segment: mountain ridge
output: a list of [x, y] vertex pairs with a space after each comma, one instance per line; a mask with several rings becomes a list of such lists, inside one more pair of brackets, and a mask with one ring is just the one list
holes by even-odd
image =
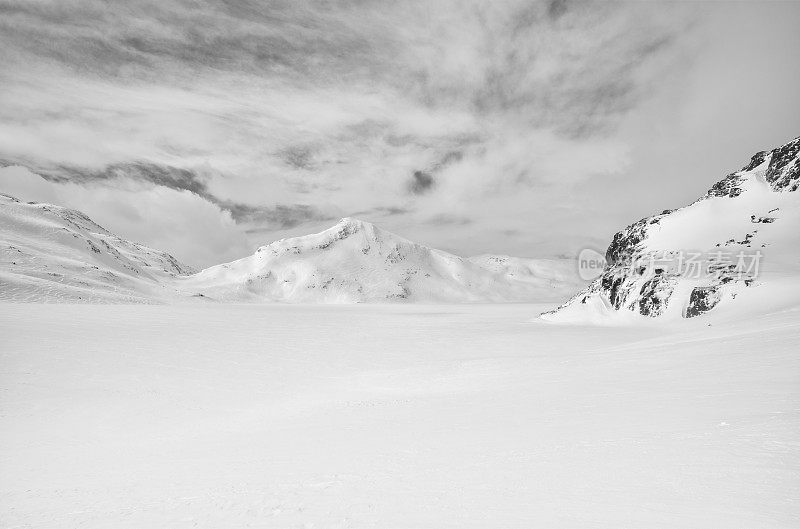
[[[704, 315], [721, 305], [735, 312], [746, 311], [746, 304], [770, 310], [792, 305], [800, 298], [800, 239], [796, 229], [800, 218], [800, 136], [779, 147], [756, 153], [744, 167], [717, 182], [700, 198], [686, 206], [641, 219], [616, 233], [605, 253], [606, 264], [601, 275], [583, 290], [557, 309], [541, 314], [543, 319], [554, 321], [586, 321], [635, 320], [637, 316], [648, 318], [690, 318]], [[701, 255], [705, 275], [689, 274], [686, 265], [687, 258]]]
[[26, 203], [8, 195], [0, 194], [0, 299], [15, 301], [39, 301], [150, 302], [166, 289], [165, 284], [169, 278], [194, 273], [194, 269], [180, 262], [168, 253], [118, 237], [78, 210], [50, 204], [32, 202]]
[[562, 301], [583, 284], [577, 276], [573, 260], [541, 260], [489, 255], [465, 258], [410, 241], [363, 220], [348, 216], [319, 233], [277, 240], [261, 246], [250, 256], [197, 271], [168, 254], [116, 236], [79, 211], [43, 203], [24, 203], [12, 196], [0, 196], [0, 300], [117, 303], [164, 303], [195, 299], [241, 302], [335, 303], [380, 302], [487, 302]]
[[[465, 302], [549, 300], [567, 297], [569, 289], [581, 283], [573, 273], [573, 261], [559, 263], [542, 260], [538, 269], [547, 269], [551, 272], [537, 275], [535, 266], [527, 266], [528, 274], [513, 274], [481, 265], [481, 258], [465, 258], [419, 244], [382, 229], [368, 222], [351, 217], [345, 217], [332, 227], [315, 234], [282, 239], [260, 247], [252, 255], [232, 262], [214, 266], [182, 280], [186, 288], [197, 291], [210, 298], [239, 300], [268, 299], [283, 301], [337, 303], [409, 301], [416, 302]], [[499, 256], [508, 261], [516, 258]]]

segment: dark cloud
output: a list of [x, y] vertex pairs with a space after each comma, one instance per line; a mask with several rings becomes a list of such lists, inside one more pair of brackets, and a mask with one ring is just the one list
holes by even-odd
[[93, 184], [120, 179], [127, 179], [137, 182], [144, 182], [157, 186], [161, 186], [180, 191], [189, 191], [214, 204], [223, 210], [228, 212], [236, 223], [266, 224], [274, 228], [290, 228], [309, 221], [329, 220], [335, 217], [321, 213], [316, 207], [302, 204], [280, 204], [272, 206], [254, 205], [222, 199], [210, 192], [205, 177], [192, 170], [139, 161], [123, 164], [114, 164], [98, 171], [84, 170], [73, 167], [37, 170], [34, 172], [46, 180], [58, 183], [71, 182], [81, 184]]
[[569, 0], [550, 0], [547, 5], [547, 14], [550, 19], [556, 20], [560, 18], [568, 11], [569, 4]]
[[389, 206], [387, 207], [377, 207], [366, 210], [357, 211], [350, 214], [347, 216], [357, 217], [371, 215], [393, 216], [411, 213], [413, 210], [408, 208], [393, 206]]
[[134, 162], [111, 164], [100, 170], [91, 170], [67, 166], [61, 166], [55, 169], [45, 169], [37, 168], [32, 170], [47, 180], [55, 182], [94, 183], [116, 179], [128, 179], [139, 182], [146, 182], [154, 185], [167, 187], [172, 189], [189, 191], [215, 203], [216, 198], [209, 192], [205, 179], [196, 172], [188, 169], [162, 165], [141, 161]]
[[413, 172], [407, 184], [407, 188], [410, 193], [416, 195], [422, 195], [427, 193], [436, 187], [436, 174], [440, 172], [449, 166], [459, 162], [465, 157], [463, 151], [448, 151], [442, 157], [435, 161], [425, 170], [417, 170]]
[[432, 189], [435, 185], [434, 176], [427, 172], [419, 170], [413, 171], [413, 173], [408, 184], [408, 189], [410, 193], [417, 195], [421, 195], [426, 193]]
[[398, 207], [381, 207], [379, 208], [375, 208], [376, 211], [383, 213], [389, 216], [397, 215], [406, 214], [412, 211], [412, 210], [406, 208]]
[[432, 172], [437, 172], [453, 164], [460, 162], [464, 157], [464, 153], [460, 151], [449, 151], [439, 160], [434, 163], [431, 169]]
[[282, 150], [279, 154], [283, 161], [290, 166], [294, 168], [308, 170], [314, 168], [314, 153], [315, 149], [309, 145], [292, 145]]
[[227, 201], [221, 201], [216, 203], [223, 209], [230, 212], [231, 216], [237, 223], [260, 224], [267, 224], [273, 227], [290, 228], [306, 222], [313, 221], [331, 220], [337, 217], [320, 213], [314, 206], [302, 204], [267, 206], [256, 206]]
[[425, 224], [441, 226], [444, 225], [466, 225], [474, 222], [471, 218], [461, 215], [441, 213], [433, 216], [425, 220]]

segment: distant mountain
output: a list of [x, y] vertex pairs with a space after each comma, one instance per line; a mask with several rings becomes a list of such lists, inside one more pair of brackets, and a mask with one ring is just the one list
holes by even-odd
[[277, 241], [258, 249], [252, 256], [197, 272], [166, 253], [117, 237], [78, 211], [47, 204], [22, 202], [12, 197], [0, 194], [0, 301], [128, 303], [172, 302], [191, 298], [219, 301], [248, 302], [345, 303], [368, 302], [494, 302], [525, 301], [560, 302], [586, 283], [578, 278], [573, 260], [539, 260], [490, 255], [467, 259], [419, 245], [361, 221], [347, 218], [321, 233]]
[[174, 296], [171, 279], [194, 272], [191, 268], [179, 262], [169, 254], [117, 237], [78, 211], [43, 203], [25, 203], [6, 195], [0, 195], [0, 301], [121, 302], [149, 302], [166, 295]]
[[346, 217], [331, 228], [316, 234], [280, 240], [259, 248], [254, 255], [229, 263], [212, 267], [178, 281], [179, 288], [187, 292], [201, 293], [209, 298], [227, 301], [274, 301], [316, 303], [391, 302], [470, 302], [557, 301], [569, 295], [569, 291], [581, 285], [571, 260], [529, 260], [500, 256], [484, 256], [468, 259], [423, 246], [378, 228], [370, 223]]
[[606, 252], [606, 265], [601, 275], [584, 290], [554, 311], [541, 315], [545, 319], [560, 321], [607, 321], [646, 318], [694, 318], [713, 310], [715, 314], [732, 313], [754, 313], [800, 306], [800, 150], [800, 137], [776, 149], [756, 153], [747, 165], [718, 182], [700, 199], [688, 206], [642, 219], [616, 234]]

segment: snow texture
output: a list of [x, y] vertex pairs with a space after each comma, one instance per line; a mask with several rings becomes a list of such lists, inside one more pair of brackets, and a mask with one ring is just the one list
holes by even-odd
[[610, 528], [787, 528], [800, 526], [800, 357], [797, 352], [800, 323], [797, 310], [709, 326], [700, 317], [657, 326], [610, 327], [559, 325], [526, 319], [544, 307], [524, 304], [412, 305], [114, 305], [0, 304], [0, 526], [35, 528], [261, 527], [266, 528]]

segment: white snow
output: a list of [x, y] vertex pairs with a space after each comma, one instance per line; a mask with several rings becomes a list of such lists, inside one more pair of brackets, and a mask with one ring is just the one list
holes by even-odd
[[0, 301], [39, 302], [149, 303], [167, 296], [176, 297], [170, 284], [176, 275], [194, 272], [191, 268], [180, 263], [168, 254], [115, 236], [80, 212], [51, 204], [21, 202], [15, 198], [0, 194]]
[[529, 305], [208, 305], [0, 304], [0, 526], [35, 528], [256, 527], [379, 528], [611, 528], [757, 528], [800, 527], [800, 355], [800, 312], [796, 309], [709, 326], [699, 318], [669, 325], [609, 328], [559, 325], [526, 319], [548, 307]]
[[467, 259], [415, 243], [357, 219], [346, 218], [324, 232], [273, 242], [258, 249], [255, 254], [230, 263], [216, 265], [189, 276], [195, 271], [165, 253], [115, 236], [81, 213], [58, 206], [38, 203], [27, 204], [0, 194], [0, 301], [30, 302], [171, 303], [192, 300], [235, 302], [345, 303], [374, 302], [563, 302], [586, 283], [578, 277], [576, 261], [569, 259], [530, 259], [491, 255]]
[[347, 217], [331, 228], [316, 234], [281, 240], [259, 248], [255, 254], [233, 262], [210, 267], [193, 276], [180, 279], [175, 287], [186, 293], [201, 293], [216, 301], [272, 301], [318, 303], [344, 303], [397, 301], [420, 302], [455, 302], [564, 301], [585, 283], [578, 278], [575, 260], [527, 259], [488, 255], [467, 259], [415, 243], [360, 220]]

